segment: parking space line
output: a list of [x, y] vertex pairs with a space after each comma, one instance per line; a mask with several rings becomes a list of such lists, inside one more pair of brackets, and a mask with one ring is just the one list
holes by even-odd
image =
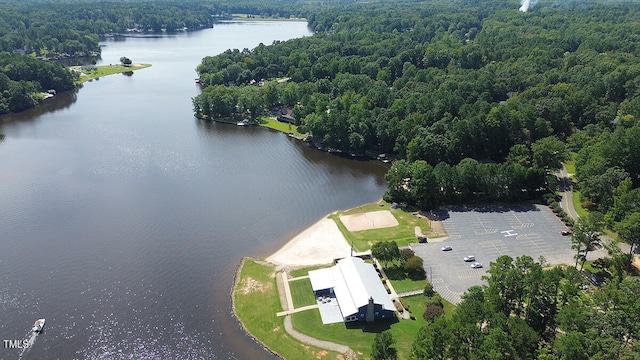
[[480, 269], [472, 269], [468, 268], [470, 269], [456, 271], [456, 273], [458, 277], [458, 279], [479, 279], [486, 273]]

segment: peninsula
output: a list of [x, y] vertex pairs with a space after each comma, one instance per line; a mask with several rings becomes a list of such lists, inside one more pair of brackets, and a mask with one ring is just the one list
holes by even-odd
[[[368, 358], [371, 344], [380, 327], [392, 326], [391, 331], [399, 338], [398, 349], [403, 358], [408, 356], [414, 336], [401, 338], [400, 333], [414, 334], [427, 323], [421, 316], [413, 317], [408, 310], [422, 312], [425, 297], [421, 295], [427, 283], [426, 279], [412, 280], [398, 274], [388, 274], [393, 281], [384, 281], [391, 292], [390, 297], [397, 299], [400, 291], [404, 295], [417, 294], [401, 300], [407, 310], [397, 320], [347, 326], [343, 323], [323, 324], [308, 275], [308, 271], [332, 266], [335, 260], [355, 255], [369, 257], [371, 244], [381, 239], [392, 239], [403, 247], [416, 240], [415, 235], [416, 227], [435, 238], [444, 239], [445, 234], [430, 233], [429, 219], [414, 211], [405, 210], [383, 201], [379, 201], [344, 211], [335, 212], [322, 219], [293, 238], [275, 253], [262, 260], [247, 258], [243, 259], [236, 274], [233, 292], [233, 311], [244, 329], [267, 349], [281, 357], [288, 359], [301, 358], [336, 359]], [[448, 308], [454, 307], [447, 303]]]
[[146, 68], [151, 66], [151, 64], [134, 63], [130, 65], [114, 64], [95, 66], [97, 65], [75, 66], [70, 67], [70, 70], [75, 71], [80, 73], [80, 77], [78, 83], [81, 83], [94, 80], [104, 76], [121, 73], [126, 73]]

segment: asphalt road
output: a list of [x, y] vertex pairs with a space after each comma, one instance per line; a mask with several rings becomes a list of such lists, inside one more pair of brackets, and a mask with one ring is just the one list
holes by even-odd
[[562, 169], [560, 169], [556, 175], [560, 181], [559, 186], [559, 191], [561, 195], [562, 199], [560, 205], [571, 218], [575, 220], [579, 217], [573, 205], [572, 183], [570, 179], [570, 175], [563, 163]]
[[[571, 240], [569, 236], [563, 236], [559, 233], [567, 227], [545, 206], [528, 204], [509, 206], [463, 207], [454, 207], [440, 210], [437, 214], [449, 236], [445, 240], [420, 244], [410, 244], [415, 253], [423, 259], [427, 276], [438, 293], [453, 304], [459, 304], [461, 295], [471, 286], [484, 284], [481, 277], [485, 275], [490, 263], [502, 255], [508, 255], [514, 258], [524, 255], [530, 256], [537, 262], [542, 255], [548, 265], [567, 264], [574, 264], [575, 251], [571, 249]], [[463, 257], [474, 254], [476, 261], [484, 264], [483, 269], [473, 269], [469, 266], [474, 262], [464, 262]], [[441, 246], [452, 245], [453, 251], [441, 251]]]

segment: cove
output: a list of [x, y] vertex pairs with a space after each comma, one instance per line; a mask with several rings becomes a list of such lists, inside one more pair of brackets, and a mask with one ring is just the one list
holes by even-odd
[[[0, 131], [5, 137], [0, 143], [0, 336], [4, 339], [22, 339], [37, 318], [47, 318], [46, 326], [33, 347], [23, 354], [22, 359], [56, 358], [109, 359], [140, 358], [221, 359], [274, 358], [245, 334], [231, 313], [230, 293], [236, 268], [243, 256], [264, 258], [285, 244], [289, 239], [330, 212], [378, 200], [386, 188], [383, 175], [387, 168], [379, 162], [357, 162], [317, 151], [281, 133], [257, 127], [242, 127], [201, 121], [193, 117], [191, 99], [202, 90], [194, 83], [196, 67], [202, 58], [231, 48], [250, 49], [261, 43], [312, 35], [303, 22], [276, 22], [233, 22], [218, 24], [212, 29], [175, 35], [131, 37], [103, 42], [102, 64], [118, 63], [121, 56], [153, 65], [127, 76], [116, 74], [85, 83], [80, 89], [59, 95], [35, 109], [3, 118]], [[16, 349], [0, 349], [0, 358], [18, 358]]]

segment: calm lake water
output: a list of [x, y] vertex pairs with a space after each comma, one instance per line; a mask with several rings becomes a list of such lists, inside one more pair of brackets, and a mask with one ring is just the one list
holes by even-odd
[[191, 99], [201, 91], [194, 82], [195, 68], [204, 56], [217, 54], [229, 48], [247, 48], [311, 34], [303, 22], [253, 22], [219, 24], [213, 29], [162, 37], [138, 37], [104, 42], [102, 64], [117, 63], [122, 55], [153, 66], [128, 76], [117, 74], [84, 84], [80, 90], [59, 95], [37, 109], [6, 118], [0, 129], [5, 136], [0, 147], [0, 339], [25, 339], [36, 318], [47, 318], [45, 330], [28, 351], [0, 348], [1, 359], [197, 359], [260, 359], [273, 357], [242, 332], [231, 312], [230, 293], [235, 270], [243, 256], [266, 257], [295, 235], [330, 212], [379, 199], [385, 188], [383, 174], [386, 169], [380, 163], [352, 161], [321, 153], [283, 135], [266, 129], [203, 122], [193, 118]]

